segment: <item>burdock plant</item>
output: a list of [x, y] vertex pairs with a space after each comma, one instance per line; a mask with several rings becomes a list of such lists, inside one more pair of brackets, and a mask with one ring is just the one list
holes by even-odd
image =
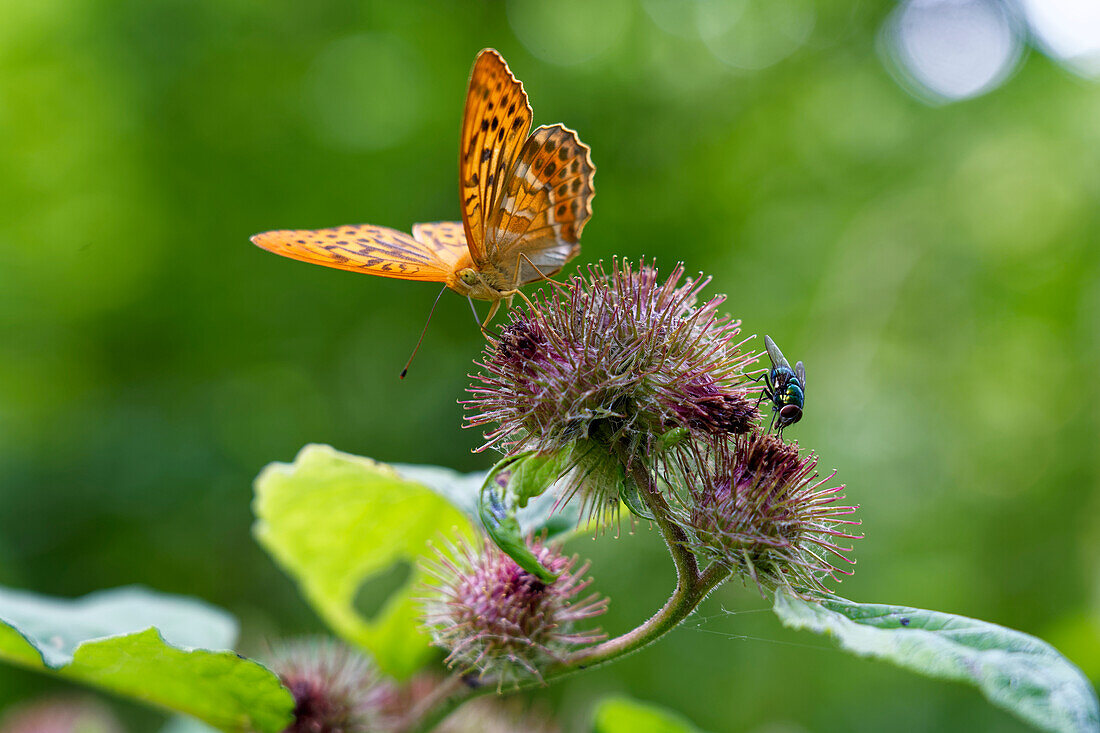
[[[496, 450], [504, 456], [486, 476], [479, 497], [479, 517], [491, 541], [435, 565], [425, 621], [456, 672], [466, 672], [468, 685], [457, 687], [422, 718], [419, 730], [427, 730], [462, 701], [488, 691], [547, 684], [555, 678], [612, 661], [654, 642], [688, 617], [714, 588], [732, 577], [775, 597], [775, 611], [788, 626], [836, 634], [847, 647], [934, 676], [972, 680], [996, 703], [1042, 725], [1076, 705], [1072, 731], [1095, 722], [1095, 698], [1083, 693], [1072, 706], [1050, 700], [1062, 684], [1082, 691], [1081, 674], [1043, 642], [990, 624], [919, 609], [855, 604], [834, 595], [835, 584], [853, 571], [852, 542], [860, 537], [855, 505], [846, 503], [835, 471], [819, 472], [817, 455], [763, 427], [760, 356], [741, 335], [739, 322], [722, 313], [723, 296], [704, 297], [709, 277], [686, 277], [682, 264], [662, 276], [654, 265], [614, 260], [609, 267], [593, 266], [542, 290], [508, 313], [507, 321], [488, 341], [466, 401], [467, 424], [484, 431], [483, 450]], [[637, 627], [607, 640], [576, 630], [576, 622], [602, 610], [602, 600], [566, 606], [576, 587], [576, 574], [548, 544], [524, 535], [520, 519], [535, 499], [549, 498], [556, 512], [573, 511], [588, 532], [625, 511], [632, 522], [657, 527], [676, 568], [676, 585], [662, 608]], [[922, 635], [892, 638], [918, 629]]]
[[[200, 718], [220, 730], [266, 733], [392, 733], [554, 730], [554, 725], [497, 703], [489, 696], [537, 686], [610, 662], [654, 642], [685, 620], [714, 588], [733, 578], [774, 598], [773, 610], [786, 626], [834, 636], [845, 649], [934, 677], [970, 683], [995, 704], [1046, 730], [1100, 731], [1100, 707], [1089, 681], [1053, 647], [1034, 637], [975, 619], [909, 607], [853, 603], [834, 594], [838, 582], [852, 572], [859, 520], [833, 470], [820, 470], [818, 456], [762, 424], [760, 354], [723, 310], [723, 298], [704, 294], [710, 279], [688, 276], [679, 264], [663, 274], [650, 264], [613, 263], [581, 271], [517, 306], [491, 335], [466, 398], [467, 422], [485, 434], [483, 450], [500, 452], [499, 461], [485, 473], [464, 475], [438, 467], [391, 466], [317, 445], [305, 447], [292, 464], [271, 463], [256, 480], [254, 537], [299, 584], [302, 594], [345, 645], [325, 641], [280, 646], [260, 664], [230, 651], [237, 626], [229, 614], [204, 604], [129, 587], [73, 600], [46, 599], [0, 588], [0, 657]], [[562, 546], [575, 533], [590, 536], [615, 521], [660, 534], [675, 565], [676, 581], [662, 607], [636, 627], [608, 637], [594, 623], [610, 602], [592, 591], [587, 565]], [[598, 716], [600, 733], [616, 733], [660, 726], [649, 709], [637, 714]], [[30, 711], [33, 730], [72, 718]], [[487, 697], [451, 716], [451, 712], [478, 696]]]
[[525, 307], [510, 311], [510, 321], [486, 349], [481, 372], [470, 389], [468, 424], [486, 427], [484, 449], [496, 447], [512, 457], [530, 451], [542, 456], [556, 456], [568, 480], [565, 500], [577, 497], [590, 514], [617, 509], [624, 480], [641, 488], [656, 486], [659, 466], [683, 444], [721, 439], [749, 431], [758, 420], [753, 385], [745, 371], [757, 358], [741, 350], [740, 324], [721, 313], [722, 295], [698, 302], [710, 278], [685, 278], [681, 264], [662, 282], [655, 267], [614, 262], [609, 273], [597, 265]]
[[[512, 510], [545, 490], [555, 491], [558, 508], [577, 502], [587, 509], [582, 516], [597, 520], [625, 505], [638, 521], [653, 522], [665, 539], [677, 570], [677, 586], [664, 607], [641, 626], [617, 638], [582, 649], [532, 672], [539, 680], [560, 670], [598, 664], [648, 644], [683, 621], [712, 589], [734, 574], [767, 590], [788, 589], [795, 597], [810, 598], [829, 591], [823, 581], [836, 576], [850, 548], [839, 543], [859, 536], [837, 528], [859, 523], [850, 517], [856, 507], [836, 505], [843, 486], [822, 488], [814, 456], [803, 457], [797, 445], [763, 432], [757, 406], [759, 389], [752, 370], [759, 360], [740, 335], [740, 323], [721, 312], [723, 296], [703, 297], [709, 277], [686, 278], [682, 264], [662, 278], [655, 266], [615, 260], [609, 268], [594, 265], [510, 312], [508, 321], [488, 346], [466, 403], [469, 424], [484, 429], [485, 445], [506, 454], [483, 494], [496, 510], [482, 513], [491, 537], [510, 539], [500, 529]], [[556, 573], [512, 538], [500, 546], [536, 577], [552, 578]], [[530, 463], [543, 468], [513, 480]], [[844, 559], [835, 565], [826, 556]]]
[[540, 678], [540, 669], [565, 660], [573, 649], [605, 638], [597, 629], [581, 630], [577, 625], [606, 611], [607, 601], [593, 594], [580, 598], [592, 581], [583, 578], [587, 564], [577, 567], [577, 557], [567, 558], [556, 549], [534, 539], [530, 549], [541, 565], [549, 569], [555, 577], [547, 583], [521, 566], [486, 539], [475, 548], [461, 542], [440, 549], [437, 561], [428, 565], [435, 580], [425, 607], [425, 623], [429, 626], [435, 644], [447, 651], [447, 666], [476, 680], [487, 680], [501, 689], [528, 677]]

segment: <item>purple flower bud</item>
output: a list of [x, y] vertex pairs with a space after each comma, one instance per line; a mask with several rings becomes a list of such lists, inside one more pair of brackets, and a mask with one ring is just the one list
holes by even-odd
[[[760, 417], [749, 394], [755, 389], [743, 372], [756, 358], [740, 351], [739, 323], [717, 312], [725, 297], [716, 296], [699, 305], [700, 294], [710, 278], [684, 279], [684, 267], [678, 264], [662, 283], [654, 266], [614, 260], [609, 272], [593, 265], [547, 295], [542, 293], [529, 308], [511, 310], [511, 321], [485, 350], [481, 373], [468, 390], [472, 397], [465, 402], [468, 425], [486, 427], [484, 448], [498, 447], [507, 452], [572, 450], [581, 477], [611, 470], [601, 464], [644, 457], [650, 467], [656, 466], [661, 436], [676, 428], [687, 430], [693, 438], [707, 440], [747, 432]], [[585, 504], [597, 508], [618, 505], [618, 496], [598, 494], [601, 487], [593, 480], [580, 493]]]
[[521, 707], [498, 699], [482, 697], [464, 705], [451, 715], [436, 729], [436, 733], [558, 733], [562, 731], [545, 710], [538, 706], [531, 710], [525, 710]]
[[0, 720], [0, 730], [4, 733], [121, 733], [122, 727], [108, 708], [92, 699], [62, 697], [43, 700], [13, 707], [6, 712]]
[[845, 518], [859, 507], [835, 505], [842, 498], [843, 485], [823, 489], [836, 472], [819, 479], [816, 455], [801, 456], [797, 443], [784, 443], [777, 435], [754, 432], [736, 437], [731, 450], [727, 442], [719, 442], [706, 449], [679, 454], [679, 470], [689, 491], [685, 523], [694, 536], [696, 553], [727, 566], [746, 579], [750, 579], [763, 590], [787, 585], [799, 593], [829, 591], [822, 581], [839, 573], [851, 574], [851, 570], [829, 562], [837, 559], [854, 564], [845, 554], [852, 548], [837, 545], [836, 540], [859, 538], [842, 529], [861, 522]]
[[576, 623], [605, 612], [608, 601], [593, 594], [576, 601], [592, 582], [581, 578], [589, 565], [575, 567], [577, 558], [566, 558], [555, 549], [535, 539], [527, 543], [542, 565], [559, 576], [548, 584], [523, 569], [488, 540], [481, 541], [478, 550], [465, 543], [450, 545], [438, 552], [438, 561], [426, 567], [437, 581], [428, 588], [431, 596], [425, 599], [424, 619], [436, 645], [448, 651], [447, 664], [460, 672], [475, 674], [480, 678], [494, 681], [500, 689], [527, 677], [540, 678], [540, 671], [576, 648], [603, 639], [599, 630], [577, 631]]
[[388, 686], [379, 680], [373, 665], [366, 656], [342, 644], [324, 638], [281, 643], [271, 652], [268, 666], [276, 672], [295, 700], [294, 721], [283, 733], [365, 733], [382, 728], [380, 709], [388, 693]]

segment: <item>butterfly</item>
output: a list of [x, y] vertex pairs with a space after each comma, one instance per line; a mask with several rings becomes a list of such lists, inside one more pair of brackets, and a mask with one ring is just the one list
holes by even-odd
[[559, 124], [539, 127], [529, 135], [533, 113], [523, 86], [497, 51], [487, 48], [478, 54], [469, 79], [459, 149], [459, 189], [463, 220], [414, 224], [411, 234], [368, 223], [315, 230], [276, 230], [255, 235], [250, 240], [265, 250], [294, 259], [340, 269], [400, 279], [441, 283], [464, 297], [493, 303], [483, 325], [490, 321], [503, 300], [508, 305], [521, 286], [553, 276], [579, 253], [581, 232], [592, 213], [594, 167], [589, 150], [574, 131]]

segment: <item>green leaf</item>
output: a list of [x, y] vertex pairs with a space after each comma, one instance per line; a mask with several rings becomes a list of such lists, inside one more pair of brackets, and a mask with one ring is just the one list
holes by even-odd
[[192, 718], [178, 716], [168, 721], [157, 733], [211, 733], [216, 730]]
[[655, 517], [641, 497], [640, 490], [636, 482], [629, 476], [624, 473], [619, 492], [620, 499], [635, 516], [648, 520], [655, 520]]
[[653, 705], [636, 701], [622, 697], [610, 697], [602, 700], [597, 706], [594, 717], [594, 733], [636, 733], [641, 730], [650, 733], [701, 733], [698, 729], [687, 720], [678, 714]]
[[[478, 500], [481, 489], [488, 473], [484, 471], [463, 474], [450, 469], [426, 465], [393, 464], [393, 468], [404, 478], [426, 485], [461, 510], [474, 522], [479, 522]], [[523, 534], [535, 534], [545, 531], [548, 539], [566, 539], [579, 528], [579, 508], [576, 502], [563, 506], [559, 506], [557, 494], [549, 491], [531, 499], [514, 514]]]
[[817, 603], [809, 603], [781, 590], [776, 595], [774, 610], [786, 627], [833, 635], [843, 648], [858, 655], [881, 659], [930, 677], [958, 681], [977, 686], [991, 703], [1011, 712], [1039, 728], [1052, 731], [1095, 732], [1100, 729], [1100, 709], [1095, 692], [1083, 674], [1051, 645], [1027, 634], [976, 619], [939, 612], [896, 606], [856, 603], [834, 596]]
[[225, 612], [193, 599], [168, 596], [135, 587], [95, 593], [76, 600], [51, 598], [0, 588], [0, 658], [21, 666], [99, 687], [117, 694], [198, 718], [223, 731], [278, 733], [290, 723], [294, 701], [275, 674], [255, 662], [243, 658], [229, 650], [237, 636], [237, 622]]
[[532, 498], [542, 495], [553, 496], [547, 491], [566, 468], [569, 452], [541, 453], [532, 451], [504, 459], [489, 471], [481, 487], [478, 504], [478, 515], [483, 527], [495, 544], [521, 567], [547, 583], [553, 582], [558, 575], [542, 566], [526, 542], [527, 533], [518, 521], [518, 512], [530, 505]]
[[[427, 635], [421, 628], [414, 596], [425, 577], [418, 560], [428, 552], [428, 542], [458, 533], [470, 538], [473, 533], [469, 522], [459, 510], [423, 484], [403, 477], [391, 467], [318, 444], [304, 447], [292, 464], [274, 463], [265, 468], [256, 481], [253, 508], [257, 519], [252, 530], [258, 541], [298, 583], [305, 597], [333, 630], [351, 642], [369, 650], [383, 671], [402, 680], [415, 672], [433, 654]], [[406, 582], [385, 600], [377, 614], [368, 619], [354, 605], [362, 584], [381, 575], [403, 560], [414, 566]]]

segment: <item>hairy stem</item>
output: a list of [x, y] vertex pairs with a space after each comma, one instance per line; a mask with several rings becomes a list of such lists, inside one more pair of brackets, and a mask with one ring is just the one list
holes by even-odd
[[[689, 616], [711, 591], [730, 576], [730, 569], [714, 563], [701, 573], [696, 558], [689, 548], [685, 531], [674, 519], [673, 511], [640, 461], [630, 461], [621, 451], [619, 457], [631, 478], [637, 485], [671, 554], [677, 575], [676, 589], [661, 609], [639, 626], [617, 637], [578, 651], [545, 671], [541, 680], [530, 680], [519, 685], [516, 689], [535, 687], [578, 672], [608, 663], [651, 644], [675, 628]], [[435, 700], [438, 704], [424, 712], [409, 730], [419, 733], [427, 733], [459, 706], [470, 699], [494, 691], [495, 687], [487, 685], [479, 688], [464, 688], [446, 693]]]

